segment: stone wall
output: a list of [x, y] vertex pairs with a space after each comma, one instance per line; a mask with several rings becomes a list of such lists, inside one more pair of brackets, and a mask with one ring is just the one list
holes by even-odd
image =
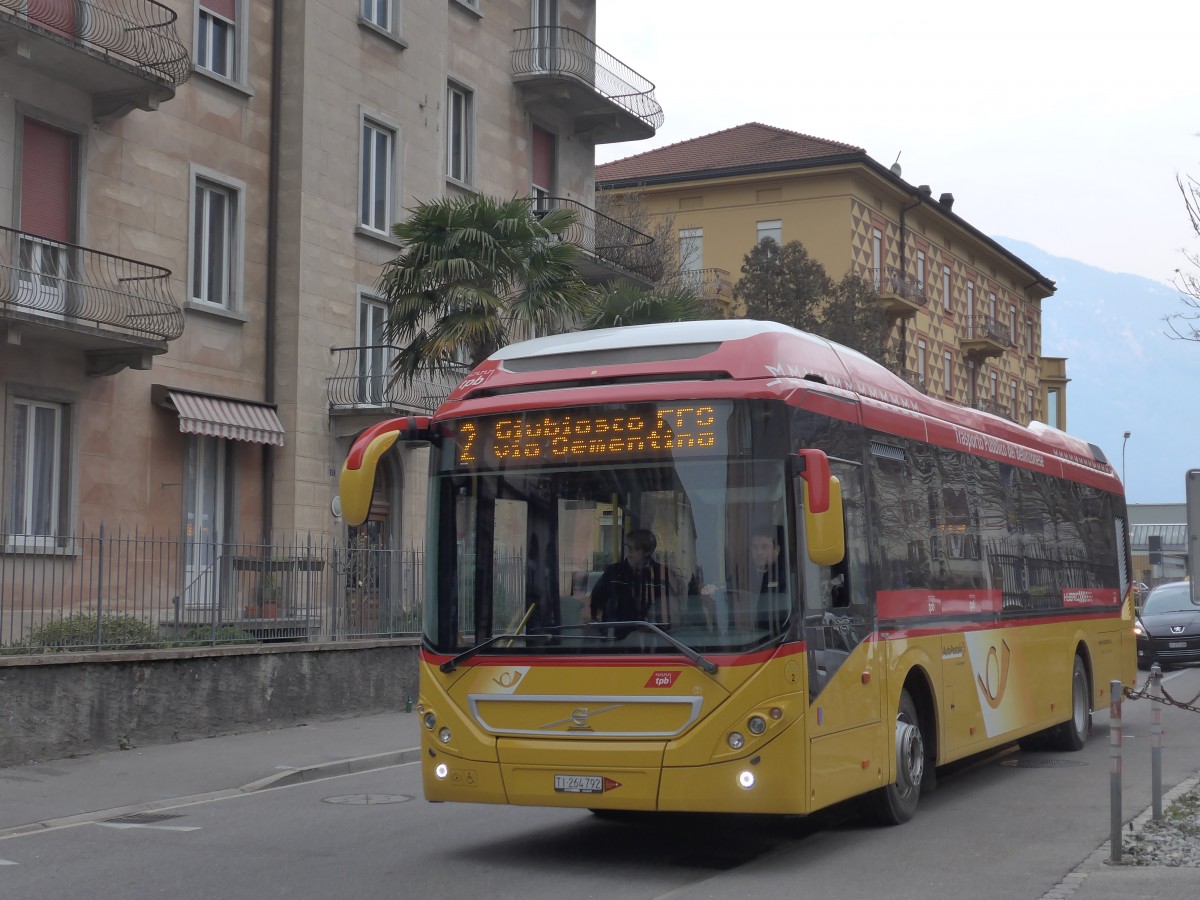
[[58, 654], [35, 657], [0, 657], [0, 767], [118, 749], [288, 726], [300, 722], [402, 710], [408, 698], [417, 696], [418, 641], [411, 639], [369, 642], [250, 646], [122, 653]]

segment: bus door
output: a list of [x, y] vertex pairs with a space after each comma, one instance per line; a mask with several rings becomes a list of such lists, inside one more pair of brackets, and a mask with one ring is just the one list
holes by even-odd
[[[841, 482], [846, 552], [842, 561], [832, 566], [818, 566], [807, 557], [803, 515], [798, 515], [800, 543], [797, 554], [803, 573], [803, 623], [806, 646], [809, 690], [808, 731], [810, 742], [810, 782], [815, 808], [879, 786], [888, 769], [884, 754], [884, 729], [880, 728], [885, 669], [875, 643], [867, 640], [872, 632], [872, 611], [863, 476], [861, 464], [830, 458], [831, 472]], [[797, 494], [797, 509], [802, 509], [802, 497]]]

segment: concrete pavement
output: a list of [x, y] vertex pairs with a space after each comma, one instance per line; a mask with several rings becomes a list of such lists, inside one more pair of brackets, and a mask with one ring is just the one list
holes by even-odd
[[[416, 713], [390, 713], [311, 723], [272, 730], [225, 736], [0, 768], [0, 839], [79, 822], [169, 808], [184, 799], [227, 796], [342, 774], [416, 761], [419, 757], [420, 727]], [[1106, 842], [1084, 860], [1063, 859], [1063, 865], [1070, 873], [1039, 900], [1195, 900], [1200, 894], [1200, 868], [1111, 866]], [[1193, 777], [1165, 797], [1163, 803], [1197, 783]]]

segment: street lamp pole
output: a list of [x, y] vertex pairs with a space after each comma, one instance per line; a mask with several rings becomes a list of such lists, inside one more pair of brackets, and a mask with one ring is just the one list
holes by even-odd
[[1126, 444], [1131, 435], [1131, 431], [1125, 431], [1123, 436], [1122, 451], [1122, 460], [1121, 477], [1122, 485], [1125, 486], [1125, 450]]

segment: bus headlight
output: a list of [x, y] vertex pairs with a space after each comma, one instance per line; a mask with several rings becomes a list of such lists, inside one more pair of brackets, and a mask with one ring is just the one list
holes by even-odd
[[451, 730], [447, 727], [443, 727], [439, 732], [438, 736], [440, 741], [444, 744], [450, 743], [451, 739]]
[[740, 750], [745, 744], [745, 737], [740, 733], [735, 731], [730, 733], [727, 738], [730, 748], [734, 750]]
[[445, 779], [448, 774], [448, 766], [444, 763], [440, 763], [435, 768], [435, 776], [440, 780]]
[[746, 770], [740, 773], [738, 777], [738, 783], [742, 788], [747, 790], [751, 789], [755, 786], [756, 780], [753, 772]]
[[427, 711], [423, 717], [423, 723], [426, 728], [430, 730], [436, 727], [437, 721], [436, 715], [431, 711]]
[[766, 729], [766, 722], [761, 716], [755, 715], [749, 718], [747, 724], [748, 730], [754, 735], [760, 735], [764, 733]]

